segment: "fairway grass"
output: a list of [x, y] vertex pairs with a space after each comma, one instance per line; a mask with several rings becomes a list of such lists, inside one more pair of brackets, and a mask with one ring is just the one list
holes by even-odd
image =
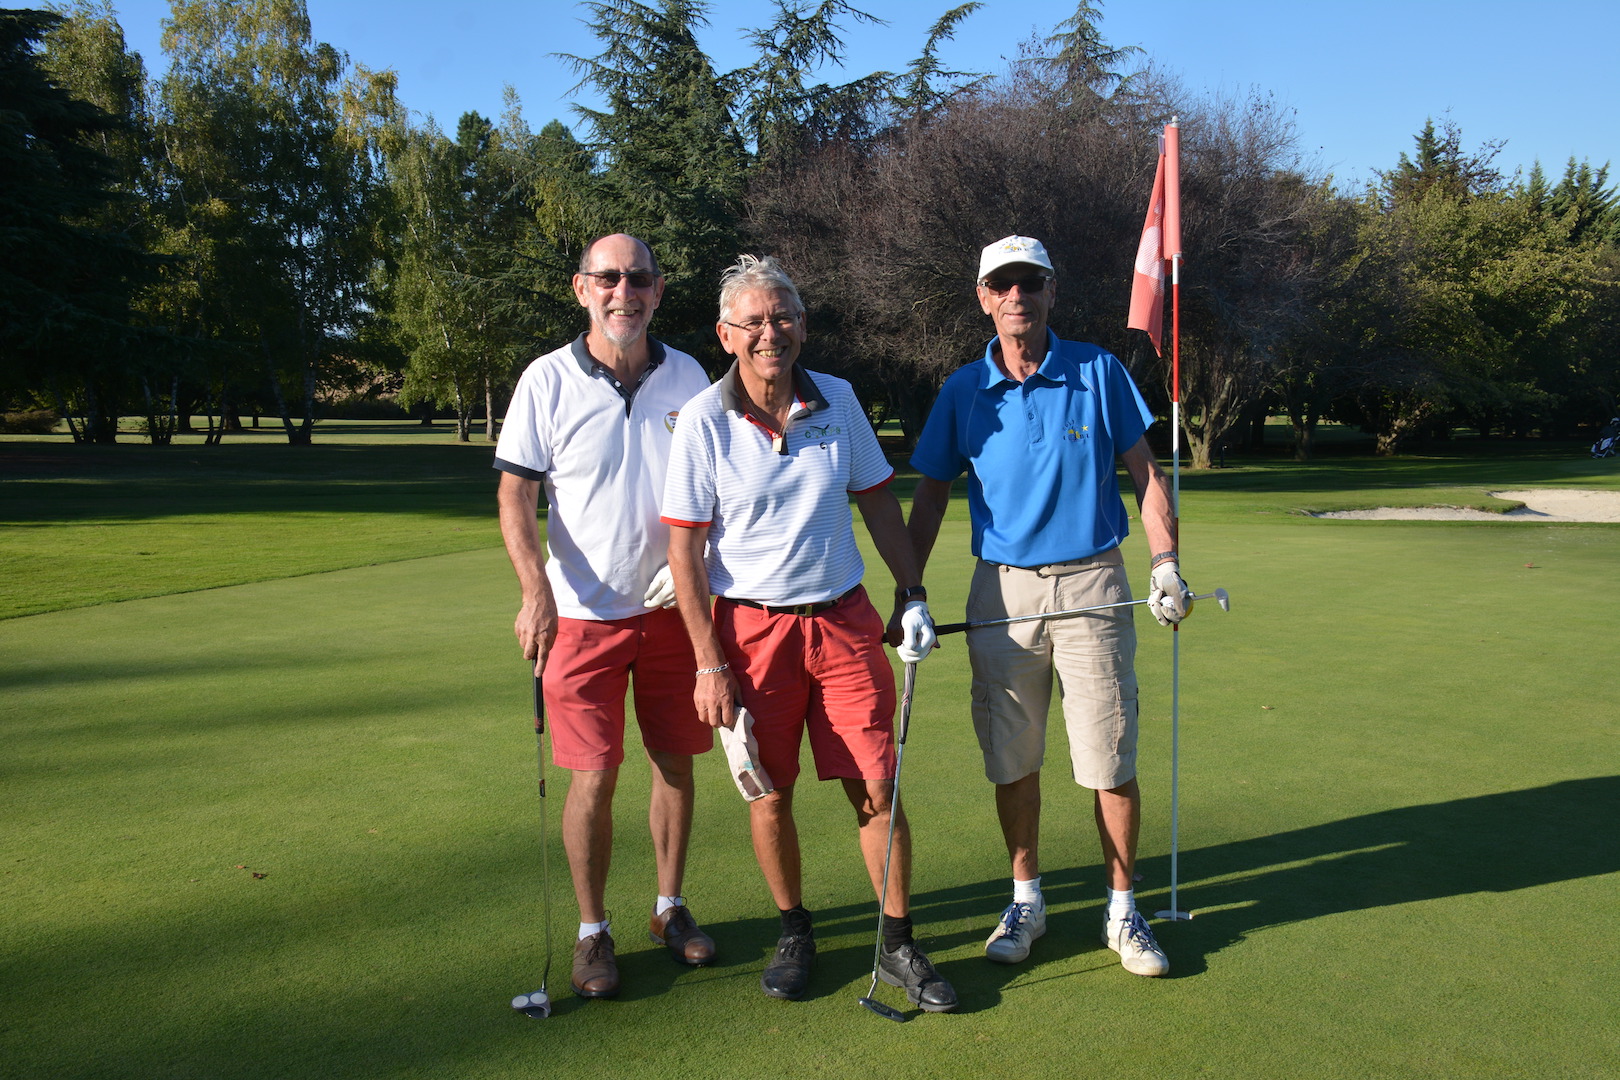
[[[1046, 774], [1043, 850], [1050, 928], [1024, 966], [987, 964], [982, 944], [1007, 896], [1006, 860], [970, 727], [965, 649], [955, 636], [921, 668], [906, 761], [905, 800], [915, 836], [914, 909], [921, 941], [963, 998], [958, 1014], [918, 1015], [892, 987], [876, 994], [914, 1016], [897, 1026], [857, 1006], [869, 983], [876, 915], [842, 794], [806, 779], [797, 801], [820, 952], [809, 999], [785, 1004], [759, 994], [758, 972], [776, 937], [775, 916], [749, 849], [746, 812], [716, 752], [703, 761], [686, 896], [722, 951], [711, 968], [675, 966], [642, 928], [653, 890], [645, 771], [634, 739], [620, 785], [610, 901], [626, 983], [619, 1000], [585, 1003], [567, 991], [568, 947], [577, 917], [553, 831], [553, 1017], [536, 1022], [511, 1013], [509, 998], [538, 987], [542, 938], [537, 808], [528, 680], [511, 637], [512, 574], [493, 532], [466, 550], [0, 620], [0, 1076], [21, 1078], [792, 1077], [1613, 1077], [1620, 1067], [1612, 984], [1620, 953], [1613, 898], [1620, 883], [1620, 730], [1611, 591], [1620, 526], [1318, 521], [1290, 511], [1345, 498], [1286, 468], [1191, 476], [1182, 521], [1186, 574], [1199, 592], [1228, 588], [1233, 611], [1202, 603], [1180, 633], [1180, 899], [1192, 922], [1156, 925], [1173, 970], [1159, 981], [1129, 976], [1098, 940], [1103, 892], [1088, 799], [1067, 780], [1060, 738]], [[1139, 617], [1143, 694], [1141, 907], [1169, 906], [1170, 633]], [[954, 501], [928, 574], [936, 618], [960, 618], [968, 568], [965, 505]], [[1393, 464], [1348, 490], [1398, 495]], [[551, 828], [558, 828], [567, 775], [552, 769]], [[490, 511], [487, 487], [444, 520]], [[1510, 478], [1513, 487], [1548, 481], [1545, 461]], [[1134, 575], [1146, 562], [1136, 536], [1126, 551]], [[465, 483], [487, 485], [485, 455]]]

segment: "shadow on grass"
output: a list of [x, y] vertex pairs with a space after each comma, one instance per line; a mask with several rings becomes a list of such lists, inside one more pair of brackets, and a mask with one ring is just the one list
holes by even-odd
[[[1620, 775], [1565, 781], [1541, 787], [1394, 809], [1268, 836], [1181, 853], [1181, 906], [1193, 908], [1194, 919], [1176, 928], [1172, 977], [1203, 971], [1206, 957], [1262, 928], [1360, 910], [1482, 893], [1502, 893], [1620, 871], [1620, 840], [1611, 824], [1620, 818]], [[1143, 861], [1144, 886], [1161, 891], [1169, 882], [1168, 856]]]

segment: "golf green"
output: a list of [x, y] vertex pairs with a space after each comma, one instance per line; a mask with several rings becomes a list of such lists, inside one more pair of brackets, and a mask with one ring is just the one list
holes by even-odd
[[[1157, 981], [1126, 974], [1099, 941], [1102, 887], [1088, 797], [1068, 780], [1059, 736], [1046, 774], [1043, 855], [1051, 927], [1023, 966], [987, 964], [982, 945], [1008, 895], [1006, 859], [967, 716], [966, 652], [956, 636], [921, 667], [903, 781], [915, 838], [914, 905], [920, 940], [963, 999], [957, 1014], [920, 1015], [887, 985], [875, 995], [912, 1016], [895, 1025], [858, 1007], [871, 973], [875, 912], [842, 793], [807, 780], [797, 802], [820, 953], [807, 1001], [770, 1001], [757, 988], [777, 923], [749, 847], [745, 810], [716, 752], [699, 764], [699, 804], [685, 894], [722, 951], [712, 967], [682, 969], [646, 938], [653, 883], [638, 744], [621, 778], [610, 899], [626, 987], [618, 999], [585, 1003], [566, 989], [575, 913], [557, 833], [567, 774], [551, 769], [552, 1017], [530, 1021], [507, 1003], [539, 985], [545, 935], [529, 682], [509, 630], [516, 592], [504, 554], [487, 537], [478, 548], [0, 620], [0, 1075], [8, 1078], [621, 1077], [851, 1076], [1608, 1077], [1620, 1072], [1620, 1030], [1611, 1001], [1620, 937], [1612, 912], [1620, 874], [1614, 606], [1615, 526], [1319, 521], [1286, 511], [1327, 501], [1299, 469], [1191, 478], [1182, 520], [1186, 573], [1197, 591], [1230, 590], [1230, 614], [1205, 601], [1176, 636], [1140, 616], [1145, 811], [1139, 896], [1146, 911], [1169, 906], [1172, 639], [1179, 654], [1179, 899], [1192, 921], [1155, 924], [1173, 971]], [[956, 500], [928, 575], [936, 619], [959, 619], [969, 563], [965, 514]], [[458, 525], [489, 509], [487, 485], [445, 511]], [[1146, 561], [1134, 536], [1126, 550], [1133, 572]]]

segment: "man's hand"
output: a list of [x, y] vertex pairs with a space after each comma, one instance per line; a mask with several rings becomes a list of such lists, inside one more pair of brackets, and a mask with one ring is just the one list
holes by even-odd
[[657, 608], [674, 608], [677, 603], [676, 593], [670, 568], [666, 563], [655, 575], [644, 597], [644, 606], [650, 609]]
[[537, 678], [542, 675], [549, 652], [554, 644], [557, 634], [557, 616], [554, 603], [543, 601], [531, 600], [525, 601], [514, 623], [514, 630], [525, 658], [535, 660], [534, 672]]
[[1192, 604], [1192, 591], [1180, 576], [1178, 560], [1165, 559], [1153, 567], [1151, 573], [1151, 587], [1148, 606], [1161, 625], [1168, 626], [1179, 623], [1190, 612]]
[[694, 702], [699, 719], [713, 728], [729, 727], [733, 722], [741, 701], [739, 686], [727, 667], [720, 666], [720, 670], [699, 669], [694, 692]]
[[902, 638], [896, 649], [898, 657], [906, 664], [918, 663], [927, 658], [935, 646], [937, 640], [932, 620], [926, 602], [921, 600], [914, 600], [907, 603], [900, 619]]

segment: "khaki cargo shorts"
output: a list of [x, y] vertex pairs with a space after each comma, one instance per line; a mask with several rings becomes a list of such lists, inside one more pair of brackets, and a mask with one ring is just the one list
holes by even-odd
[[[1054, 672], [1057, 677], [1075, 782], [1092, 789], [1111, 789], [1126, 783], [1136, 775], [1138, 688], [1134, 670], [1135, 634], [1131, 607], [1053, 621], [1040, 620], [966, 631], [972, 674], [972, 716], [989, 780], [998, 784], [1013, 783], [1042, 767]], [[1023, 569], [979, 560], [972, 579], [965, 616], [971, 622], [1129, 601], [1132, 595], [1118, 548], [1079, 562]]]

